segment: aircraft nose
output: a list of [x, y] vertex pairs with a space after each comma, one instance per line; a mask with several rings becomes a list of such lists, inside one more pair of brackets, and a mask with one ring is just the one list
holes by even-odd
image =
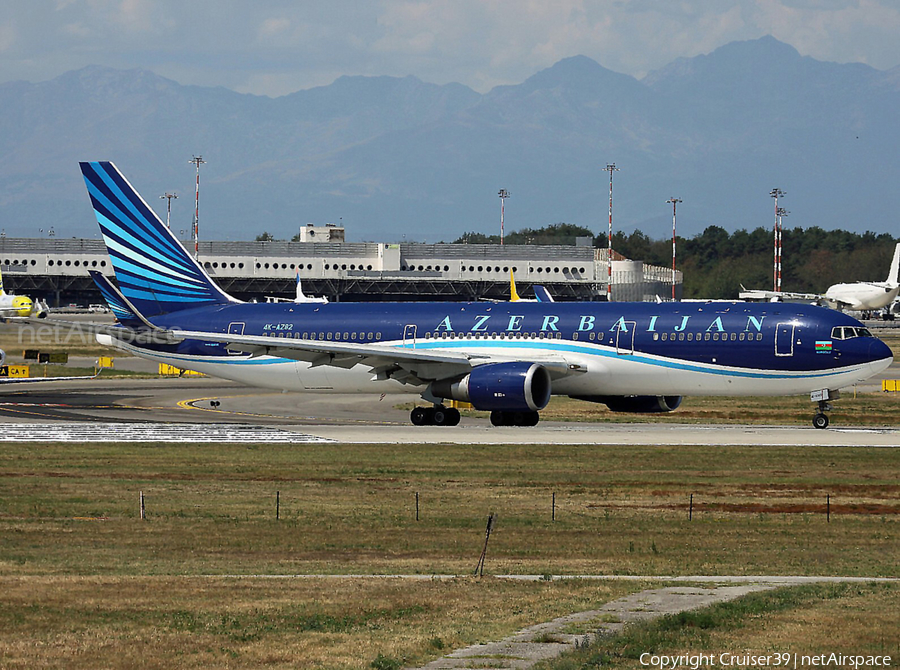
[[872, 341], [869, 345], [868, 352], [869, 360], [873, 361], [877, 361], [885, 359], [893, 358], [893, 352], [884, 342], [874, 337]]

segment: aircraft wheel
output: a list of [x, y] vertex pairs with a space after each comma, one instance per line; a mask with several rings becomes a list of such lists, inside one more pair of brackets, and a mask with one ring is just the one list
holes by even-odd
[[410, 414], [410, 419], [413, 425], [420, 426], [428, 424], [429, 414], [428, 409], [420, 407], [415, 407]]
[[529, 426], [535, 426], [539, 423], [540, 417], [538, 412], [535, 411], [526, 413], [527, 419], [522, 425]]
[[812, 421], [814, 427], [818, 429], [823, 429], [827, 428], [829, 424], [829, 420], [827, 415], [820, 413], [815, 415]]
[[461, 419], [460, 413], [457, 409], [453, 408], [446, 409], [447, 420], [445, 425], [450, 426], [455, 426], [459, 424]]
[[439, 426], [449, 425], [449, 421], [448, 410], [442, 406], [433, 408], [432, 411], [431, 424]]
[[491, 424], [495, 426], [504, 426], [508, 425], [507, 413], [503, 411], [499, 410], [492, 411], [490, 416]]

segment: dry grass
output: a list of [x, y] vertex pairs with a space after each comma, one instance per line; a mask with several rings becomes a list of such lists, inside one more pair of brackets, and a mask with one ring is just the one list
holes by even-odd
[[[3, 667], [284, 667], [367, 668], [380, 653], [384, 662], [419, 663], [462, 645], [499, 637], [523, 626], [596, 605], [638, 585], [602, 585], [579, 581], [523, 584], [465, 578], [444, 582], [425, 581], [227, 578], [221, 575], [329, 573], [471, 573], [481, 550], [487, 512], [497, 512], [485, 573], [826, 574], [898, 576], [900, 547], [900, 463], [891, 449], [852, 448], [504, 446], [428, 445], [213, 445], [5, 444], [0, 452], [0, 656]], [[145, 492], [148, 520], [138, 519], [138, 492]], [[832, 523], [824, 518], [824, 497], [832, 495]], [[274, 520], [275, 491], [281, 491], [281, 520]], [[550, 521], [551, 492], [557, 492], [557, 521]], [[688, 521], [685, 505], [694, 493], [694, 521]], [[420, 521], [415, 522], [415, 492], [420, 494]], [[867, 622], [868, 609], [847, 611]]]
[[87, 578], [54, 577], [50, 578], [0, 578], [0, 657], [4, 668], [64, 667], [68, 669], [143, 667], [148, 668], [264, 667], [366, 668], [378, 655], [406, 663], [422, 663], [462, 646], [499, 638], [523, 627], [568, 613], [590, 608], [647, 586], [643, 584], [564, 582], [515, 583], [493, 580], [414, 581], [342, 579], [338, 580], [171, 577]]

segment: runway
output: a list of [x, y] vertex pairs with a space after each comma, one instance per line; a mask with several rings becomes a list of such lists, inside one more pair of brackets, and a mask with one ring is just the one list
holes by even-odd
[[535, 428], [494, 427], [485, 419], [464, 418], [458, 427], [410, 426], [407, 410], [397, 405], [414, 403], [416, 396], [294, 394], [261, 390], [206, 378], [185, 379], [120, 379], [50, 382], [11, 392], [7, 386], [0, 402], [0, 419], [5, 423], [3, 441], [57, 440], [182, 441], [285, 442], [308, 443], [321, 442], [399, 444], [462, 444], [485, 445], [518, 444], [675, 445], [843, 447], [900, 447], [900, 429], [833, 427], [826, 430], [803, 427], [629, 423], [578, 423], [543, 421]]

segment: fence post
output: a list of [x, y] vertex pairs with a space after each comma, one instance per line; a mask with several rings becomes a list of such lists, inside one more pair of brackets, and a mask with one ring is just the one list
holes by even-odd
[[692, 519], [693, 503], [693, 494], [694, 493], [690, 494], [689, 517], [689, 521], [693, 520]]
[[826, 519], [827, 523], [830, 523], [830, 495], [829, 493], [826, 497]]
[[552, 521], [555, 522], [555, 507], [556, 495], [554, 491], [552, 494]]
[[416, 516], [416, 520], [418, 523], [419, 519], [419, 492], [415, 493]]
[[276, 520], [280, 520], [280, 491], [276, 491]]
[[140, 517], [142, 520], [145, 519], [145, 504], [143, 491], [140, 491]]

